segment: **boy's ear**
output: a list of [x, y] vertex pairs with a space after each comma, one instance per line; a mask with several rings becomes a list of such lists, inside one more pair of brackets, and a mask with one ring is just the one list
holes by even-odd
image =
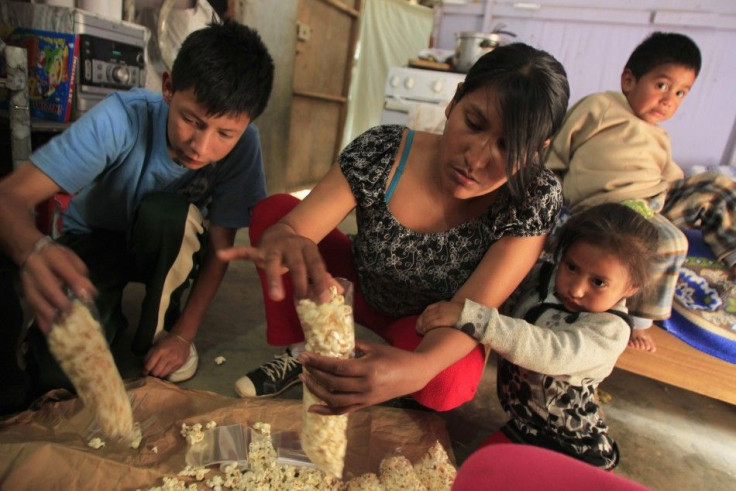
[[162, 75], [162, 92], [164, 99], [166, 103], [170, 104], [174, 93], [172, 80], [171, 75], [169, 71], [165, 71]]
[[623, 93], [628, 93], [635, 85], [637, 80], [634, 74], [629, 68], [625, 68], [621, 76], [621, 88]]

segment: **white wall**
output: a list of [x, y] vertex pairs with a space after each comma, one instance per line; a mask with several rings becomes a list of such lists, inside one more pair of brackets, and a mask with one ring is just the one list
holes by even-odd
[[699, 45], [703, 59], [702, 69], [694, 87], [674, 117], [662, 125], [671, 134], [674, 160], [683, 167], [698, 165], [736, 165], [735, 145], [736, 133], [736, 0], [620, 0], [614, 3], [601, 0], [543, 0], [522, 4], [508, 0], [487, 0], [483, 2], [456, 6], [446, 5], [436, 10], [433, 36], [436, 47], [450, 49], [454, 47], [454, 33], [465, 30], [489, 32], [500, 22], [517, 35], [516, 39], [549, 52], [561, 61], [568, 72], [571, 88], [571, 104], [589, 93], [620, 89], [620, 73], [633, 48], [654, 30], [680, 32], [689, 36]]

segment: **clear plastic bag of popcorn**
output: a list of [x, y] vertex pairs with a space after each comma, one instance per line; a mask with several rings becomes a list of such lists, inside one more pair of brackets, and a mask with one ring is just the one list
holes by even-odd
[[307, 351], [326, 356], [348, 358], [352, 356], [355, 342], [353, 312], [353, 286], [351, 282], [343, 278], [335, 278], [339, 286], [330, 286], [328, 295], [323, 295], [319, 298], [306, 298], [296, 301], [296, 309], [305, 337]]
[[[342, 278], [335, 278], [341, 287], [331, 286], [328, 298], [312, 299], [301, 299], [297, 301], [296, 309], [305, 335], [306, 351], [329, 357], [344, 358], [353, 357], [355, 342], [352, 300], [352, 283]], [[300, 436], [302, 448], [311, 461], [321, 470], [330, 476], [340, 478], [342, 474], [347, 443], [346, 433], [348, 415], [324, 416], [308, 412], [310, 406], [323, 403], [304, 386], [303, 393], [303, 422]]]
[[80, 399], [92, 413], [103, 435], [110, 440], [120, 440], [134, 448], [138, 447], [141, 437], [140, 427], [134, 423], [131, 403], [119, 372], [115, 364], [99, 320], [99, 315], [93, 303], [81, 301], [68, 291], [72, 304], [71, 310], [57, 316], [47, 337], [48, 346], [50, 351], [72, 383]]

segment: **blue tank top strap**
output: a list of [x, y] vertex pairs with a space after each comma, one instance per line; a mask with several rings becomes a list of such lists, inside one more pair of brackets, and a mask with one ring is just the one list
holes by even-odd
[[396, 186], [404, 170], [405, 165], [408, 158], [414, 135], [414, 130], [409, 130], [407, 136], [404, 149], [399, 164], [387, 190], [385, 196], [385, 201], [387, 205], [389, 203], [394, 192]]

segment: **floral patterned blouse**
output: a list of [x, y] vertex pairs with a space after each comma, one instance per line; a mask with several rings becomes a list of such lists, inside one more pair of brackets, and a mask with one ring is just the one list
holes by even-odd
[[528, 189], [525, 198], [513, 202], [505, 184], [499, 190], [499, 197], [484, 215], [472, 219], [446, 231], [434, 233], [421, 233], [410, 230], [397, 221], [389, 210], [385, 198], [388, 177], [400, 145], [405, 127], [397, 125], [386, 125], [372, 128], [353, 140], [340, 155], [338, 161], [357, 201], [356, 213], [358, 234], [350, 238], [361, 291], [369, 305], [383, 314], [396, 317], [420, 314], [426, 306], [437, 301], [450, 299], [474, 271], [490, 246], [504, 236], [528, 237], [546, 234], [551, 229], [562, 202], [560, 185], [550, 170], [543, 169]]

